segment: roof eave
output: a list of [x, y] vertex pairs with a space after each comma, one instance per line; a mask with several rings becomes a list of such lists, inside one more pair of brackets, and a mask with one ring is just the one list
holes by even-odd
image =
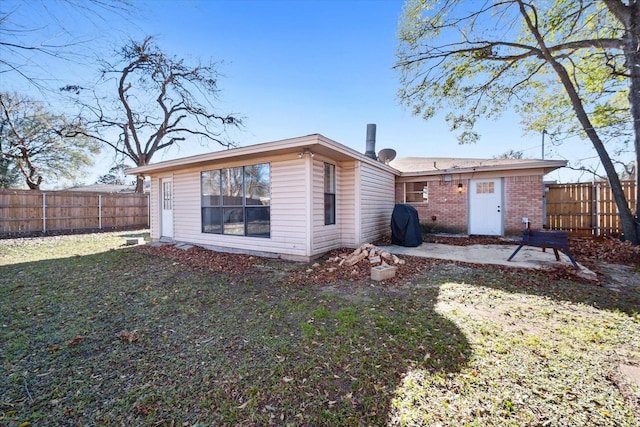
[[547, 161], [541, 161], [533, 163], [483, 166], [460, 168], [454, 168], [434, 170], [405, 172], [401, 171], [398, 173], [402, 177], [427, 176], [434, 176], [450, 174], [467, 174], [479, 172], [490, 172], [535, 169], [543, 169], [545, 174], [549, 173], [559, 168], [566, 166], [567, 161], [563, 160], [549, 160]]
[[124, 172], [130, 175], [147, 175], [172, 171], [186, 166], [193, 167], [227, 160], [252, 159], [272, 155], [297, 153], [307, 149], [314, 152], [336, 158], [340, 160], [353, 159], [385, 170], [396, 175], [400, 174], [397, 170], [388, 165], [372, 159], [357, 151], [318, 134], [307, 135], [307, 136], [276, 141], [198, 155], [176, 159], [128, 169]]

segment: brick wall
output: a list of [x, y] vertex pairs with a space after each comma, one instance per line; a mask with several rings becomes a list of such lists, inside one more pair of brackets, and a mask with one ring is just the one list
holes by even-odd
[[[468, 192], [469, 180], [463, 179], [462, 181], [456, 180], [450, 182], [432, 181], [428, 182], [428, 191], [429, 199], [427, 203], [410, 203], [418, 211], [420, 222], [425, 232], [438, 232], [464, 234], [468, 233]], [[504, 227], [505, 235], [520, 235], [524, 226], [521, 219], [526, 216], [529, 220], [531, 228], [542, 228], [543, 224], [542, 199], [543, 191], [543, 183], [542, 176], [533, 175], [531, 176], [509, 176], [504, 178]], [[396, 203], [404, 203], [404, 184], [395, 182], [396, 193], [395, 197]], [[458, 193], [458, 182], [463, 183], [463, 191]]]
[[536, 229], [541, 229], [543, 226], [542, 198], [544, 190], [542, 176], [511, 176], [504, 179], [505, 202], [504, 221], [505, 235], [516, 235], [520, 234], [524, 226], [522, 222], [522, 217], [527, 217], [530, 223], [530, 227]]
[[[467, 195], [468, 181], [465, 180], [461, 181], [446, 182], [432, 181], [428, 183], [428, 203], [410, 203], [418, 212], [419, 218], [423, 228], [427, 232], [443, 232], [448, 233], [463, 234], [467, 232], [467, 216], [468, 210]], [[403, 203], [404, 188], [403, 183], [396, 183], [396, 203]], [[459, 194], [458, 189], [458, 182], [463, 182], [463, 191]]]

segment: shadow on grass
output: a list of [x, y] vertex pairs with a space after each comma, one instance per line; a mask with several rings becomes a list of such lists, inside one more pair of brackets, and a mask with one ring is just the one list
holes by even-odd
[[0, 336], [3, 373], [0, 377], [0, 422], [82, 426], [87, 424], [168, 425], [196, 424], [247, 425], [386, 425], [394, 396], [407, 371], [424, 370], [433, 373], [457, 372], [466, 364], [470, 353], [469, 343], [456, 325], [433, 310], [439, 287], [403, 290], [352, 283], [337, 283], [321, 288], [286, 283], [286, 270], [293, 267], [271, 263], [271, 271], [239, 276], [209, 273], [133, 248], [123, 248], [97, 254], [0, 266]]

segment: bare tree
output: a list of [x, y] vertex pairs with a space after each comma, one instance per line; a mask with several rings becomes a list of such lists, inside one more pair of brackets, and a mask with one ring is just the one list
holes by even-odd
[[23, 0], [2, 6], [0, 13], [0, 76], [4, 75], [17, 74], [26, 82], [41, 89], [47, 86], [42, 76], [48, 74], [46, 65], [54, 61], [71, 61], [77, 63], [82, 59], [86, 60], [86, 55], [81, 53], [81, 48], [86, 47], [91, 48], [90, 42], [94, 40], [94, 36], [77, 34], [74, 18], [92, 22], [95, 28], [103, 28], [108, 21], [113, 29], [113, 17], [124, 18], [133, 10], [133, 4], [128, 0]]
[[[227, 147], [232, 144], [222, 137], [228, 126], [239, 127], [242, 121], [236, 116], [216, 113], [213, 104], [218, 95], [218, 75], [214, 64], [188, 66], [183, 60], [168, 56], [155, 45], [151, 36], [139, 43], [132, 41], [119, 52], [118, 63], [104, 64], [101, 83], [111, 83], [115, 85], [113, 96], [101, 97], [93, 91], [91, 100], [78, 100], [83, 107], [82, 117], [88, 131], [86, 135], [95, 137], [118, 154], [130, 159], [137, 166], [147, 165], [158, 151], [183, 143], [201, 142], [206, 143], [214, 142]], [[78, 86], [68, 86], [62, 89], [80, 95], [87, 91]], [[137, 177], [136, 192], [142, 192], [144, 183], [143, 177]]]
[[91, 156], [99, 153], [99, 146], [97, 142], [83, 135], [76, 125], [61, 115], [55, 115], [47, 111], [42, 104], [25, 97], [13, 94], [0, 93], [0, 154], [3, 160], [11, 163], [13, 169], [18, 171], [30, 189], [40, 189], [41, 184], [48, 178], [50, 183], [55, 179], [74, 180], [83, 168], [92, 164]]
[[[625, 239], [640, 245], [639, 203], [632, 214], [611, 155], [613, 144], [631, 142], [634, 148], [636, 165], [640, 157], [640, 0], [556, 0], [545, 2], [514, 0], [471, 2], [451, 0], [409, 0], [405, 8], [405, 15], [400, 33], [401, 45], [396, 66], [401, 72], [400, 98], [418, 114], [430, 119], [438, 111], [447, 110], [452, 130], [460, 131], [460, 142], [475, 142], [478, 136], [472, 128], [479, 117], [495, 117], [511, 106], [523, 115], [526, 130], [539, 132], [547, 128], [556, 134], [578, 132], [592, 143], [609, 180], [620, 217]], [[636, 200], [640, 200], [640, 186], [636, 185]]]

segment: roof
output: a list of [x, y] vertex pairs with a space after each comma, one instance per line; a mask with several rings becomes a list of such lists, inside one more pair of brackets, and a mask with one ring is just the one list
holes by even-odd
[[129, 185], [107, 184], [92, 184], [90, 185], [86, 185], [70, 187], [61, 191], [86, 192], [92, 192], [115, 193], [135, 193], [135, 185]]
[[543, 169], [545, 174], [562, 167], [566, 166], [567, 161], [561, 160], [519, 159], [487, 159], [465, 158], [447, 158], [406, 157], [395, 159], [388, 164], [398, 170], [401, 176], [432, 175], [439, 175], [451, 173], [468, 173], [486, 171], [523, 170], [524, 169]]
[[450, 173], [470, 173], [484, 171], [506, 171], [530, 169], [542, 170], [545, 174], [568, 164], [563, 160], [511, 159], [434, 158], [420, 157], [408, 157], [395, 159], [387, 164], [378, 161], [366, 156], [362, 153], [318, 134], [311, 134], [305, 136], [235, 148], [161, 162], [128, 169], [124, 172], [131, 175], [147, 175], [181, 169], [187, 167], [194, 167], [222, 163], [229, 160], [250, 162], [257, 159], [263, 160], [265, 157], [288, 154], [297, 154], [307, 150], [340, 161], [346, 161], [355, 159], [378, 167], [400, 176], [413, 176], [440, 175]]
[[313, 134], [305, 136], [219, 151], [193, 156], [170, 160], [148, 165], [127, 169], [125, 173], [133, 175], [147, 175], [190, 167], [213, 164], [230, 160], [252, 161], [254, 159], [263, 159], [270, 156], [299, 153], [307, 151], [329, 157], [337, 161], [358, 160], [375, 166], [397, 175], [397, 171], [390, 166], [366, 156], [362, 153], [327, 138], [319, 134]]

